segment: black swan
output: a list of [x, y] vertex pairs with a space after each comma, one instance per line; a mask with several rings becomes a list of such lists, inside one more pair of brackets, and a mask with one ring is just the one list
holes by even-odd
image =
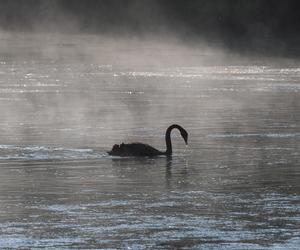
[[176, 124], [173, 124], [167, 128], [165, 136], [166, 144], [166, 151], [160, 151], [156, 149], [149, 145], [141, 143], [137, 143], [125, 144], [123, 143], [119, 145], [117, 144], [114, 145], [111, 151], [107, 152], [109, 155], [116, 156], [148, 156], [152, 157], [154, 156], [165, 155], [169, 156], [172, 155], [171, 133], [171, 132], [174, 128], [178, 129], [186, 144], [187, 146], [188, 142], [188, 134], [186, 130], [180, 126]]

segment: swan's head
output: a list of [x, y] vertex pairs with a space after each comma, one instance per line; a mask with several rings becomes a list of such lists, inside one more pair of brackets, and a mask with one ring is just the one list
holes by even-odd
[[181, 131], [180, 129], [181, 136], [182, 136], [184, 140], [186, 145], [188, 144], [188, 134], [186, 130], [182, 129]]

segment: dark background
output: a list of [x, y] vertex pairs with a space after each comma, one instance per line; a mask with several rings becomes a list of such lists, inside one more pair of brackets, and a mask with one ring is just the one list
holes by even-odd
[[69, 0], [51, 0], [47, 1], [33, 0], [0, 0], [0, 26], [1, 30], [28, 31], [52, 31], [76, 33], [76, 32], [99, 33], [120, 36], [130, 36], [145, 37], [149, 35], [161, 37], [175, 36], [185, 42], [197, 43], [197, 41], [204, 41], [238, 51], [252, 51], [260, 53], [282, 54], [290, 56], [299, 56], [300, 52], [298, 44], [300, 40], [299, 30], [300, 26], [300, 1], [294, 0], [189, 0]]

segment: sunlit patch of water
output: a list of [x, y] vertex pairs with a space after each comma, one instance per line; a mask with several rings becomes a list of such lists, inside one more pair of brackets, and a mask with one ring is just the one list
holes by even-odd
[[71, 160], [94, 159], [98, 159], [103, 157], [107, 155], [107, 154], [103, 152], [99, 152], [92, 149], [74, 149], [58, 147], [39, 146], [35, 145], [30, 146], [26, 145], [27, 146], [13, 145], [0, 145], [0, 160]]
[[300, 138], [300, 133], [296, 133], [267, 133], [259, 134], [255, 133], [237, 134], [231, 134], [233, 133], [227, 134], [223, 134], [207, 135], [207, 137], [212, 138], [245, 138], [249, 137], [264, 138], [296, 138], [294, 139]]
[[[180, 78], [186, 78], [208, 80], [232, 80], [234, 81], [239, 80], [246, 81], [253, 80], [251, 81], [271, 82], [276, 81], [274, 82], [286, 81], [297, 82], [297, 80], [300, 75], [300, 68], [288, 68], [284, 69], [280, 68], [273, 68], [266, 66], [252, 66], [221, 66], [207, 67], [209, 66], [201, 67], [189, 67], [171, 68], [161, 69], [155, 72], [136, 71], [134, 72], [120, 72], [116, 75], [124, 76], [141, 77], [157, 77]], [[293, 78], [289, 77], [292, 73]]]

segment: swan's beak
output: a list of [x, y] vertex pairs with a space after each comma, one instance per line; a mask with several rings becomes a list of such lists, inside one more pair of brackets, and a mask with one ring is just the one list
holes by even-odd
[[188, 146], [188, 142], [186, 138], [185, 141], [186, 146]]

